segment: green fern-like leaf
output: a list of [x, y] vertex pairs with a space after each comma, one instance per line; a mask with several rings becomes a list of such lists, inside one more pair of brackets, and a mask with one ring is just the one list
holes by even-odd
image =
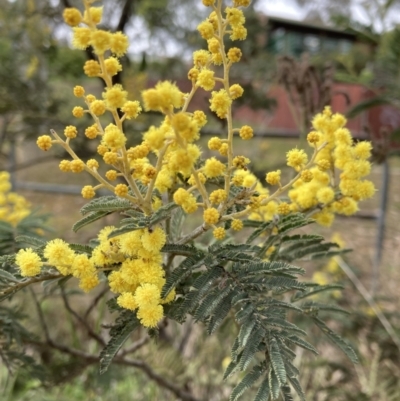
[[243, 353], [239, 361], [239, 370], [245, 370], [249, 366], [253, 359], [257, 351], [260, 344], [264, 337], [265, 332], [263, 328], [259, 327], [254, 327], [249, 336], [248, 340], [244, 346]]
[[311, 344], [305, 340], [300, 337], [299, 337], [296, 335], [291, 334], [291, 335], [285, 337], [286, 341], [288, 341], [294, 344], [312, 352], [316, 355], [318, 355], [319, 354], [315, 347]]
[[207, 330], [209, 334], [214, 333], [221, 324], [228, 314], [231, 309], [232, 305], [232, 301], [236, 293], [235, 291], [230, 291], [224, 298], [220, 300], [219, 304], [215, 307], [215, 311], [213, 316], [211, 318]]
[[168, 244], [165, 244], [161, 251], [165, 253], [169, 253], [178, 255], [187, 256], [195, 256], [199, 251], [197, 248], [191, 245], [170, 244], [166, 243]]
[[104, 217], [109, 214], [111, 214], [107, 211], [100, 211], [96, 212], [90, 212], [83, 218], [74, 224], [72, 228], [74, 232], [76, 232], [80, 229]]
[[291, 301], [294, 302], [322, 292], [335, 290], [338, 289], [343, 289], [343, 285], [339, 284], [331, 284], [327, 285], [314, 285], [311, 290], [303, 292], [298, 292], [293, 295]]
[[108, 236], [109, 239], [116, 237], [123, 234], [138, 230], [147, 227], [148, 222], [141, 220], [140, 220], [133, 223], [122, 226], [112, 231]]
[[268, 347], [270, 360], [273, 368], [281, 385], [285, 384], [286, 382], [286, 372], [284, 363], [278, 343], [275, 338], [271, 338], [268, 342]]
[[265, 366], [261, 364], [254, 367], [251, 372], [248, 373], [243, 379], [233, 390], [230, 397], [230, 401], [237, 401], [241, 395], [257, 381], [265, 371]]
[[218, 305], [233, 291], [230, 287], [226, 287], [221, 291], [217, 288], [216, 290], [209, 293], [204, 299], [200, 305], [199, 305], [194, 314], [194, 318], [199, 321], [203, 321], [212, 314], [213, 314]]
[[281, 385], [277, 376], [273, 368], [270, 368], [269, 373], [269, 377], [268, 377], [270, 388], [270, 396], [272, 400], [278, 399], [280, 391]]
[[337, 306], [338, 305], [330, 304], [326, 304], [313, 301], [307, 301], [302, 304], [301, 307], [305, 313], [308, 313], [313, 314], [314, 312], [325, 311], [340, 313], [342, 314], [349, 315], [349, 312], [344, 309]]
[[117, 320], [116, 325], [114, 325], [110, 332], [111, 337], [105, 348], [101, 351], [100, 356], [100, 374], [105, 373], [113, 359], [116, 354], [132, 332], [140, 326], [140, 323], [136, 316], [136, 314], [129, 311], [123, 311]]
[[297, 214], [291, 214], [282, 218], [279, 222], [278, 225], [278, 230], [279, 234], [282, 234], [295, 229], [303, 227], [310, 224], [314, 223], [313, 219], [306, 218], [303, 214], [299, 213], [295, 213]]
[[255, 397], [254, 401], [268, 401], [270, 397], [270, 391], [269, 380], [267, 376], [266, 376], [262, 382]]
[[47, 242], [40, 238], [27, 235], [18, 235], [15, 239], [16, 242], [20, 242], [36, 247], [40, 247], [45, 245], [46, 243]]
[[[255, 229], [248, 238], [246, 242], [248, 244], [249, 244], [259, 237], [260, 235], [269, 230], [273, 227], [273, 223], [271, 222], [265, 222], [258, 225], [258, 228]], [[249, 226], [249, 223], [247, 223], [246, 226]]]
[[299, 382], [297, 378], [292, 376], [288, 376], [288, 380], [298, 395], [301, 401], [306, 401], [305, 395]]
[[282, 386], [282, 393], [284, 401], [293, 401], [293, 398], [291, 394], [291, 390], [289, 386], [285, 385], [286, 386]]
[[190, 276], [193, 270], [201, 266], [202, 262], [204, 258], [204, 254], [199, 251], [195, 256], [186, 258], [178, 267], [174, 269], [167, 279], [161, 293], [161, 297], [165, 298], [169, 293], [174, 288], [180, 283]]
[[92, 200], [82, 207], [80, 211], [83, 216], [89, 213], [96, 212], [108, 212], [106, 213], [119, 212], [124, 211], [135, 207], [129, 200], [115, 196], [103, 196]]
[[7, 271], [2, 269], [0, 269], [0, 281], [6, 282], [17, 283], [20, 281], [13, 275]]
[[92, 247], [88, 245], [79, 244], [71, 243], [73, 244], [69, 244], [69, 247], [76, 252], [83, 253], [87, 253], [85, 254], [91, 255], [93, 251], [93, 249]]
[[313, 319], [315, 323], [327, 337], [343, 351], [350, 360], [354, 363], [359, 363], [358, 358], [353, 348], [348, 344], [336, 333], [327, 326], [320, 318], [314, 317]]

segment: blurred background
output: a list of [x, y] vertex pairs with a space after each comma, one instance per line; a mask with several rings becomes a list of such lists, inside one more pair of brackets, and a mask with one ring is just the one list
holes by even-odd
[[[301, 380], [309, 400], [323, 401], [380, 400], [396, 401], [400, 399], [400, 296], [400, 60], [400, 1], [392, 0], [255, 0], [246, 11], [247, 41], [234, 43], [243, 51], [242, 62], [232, 68], [232, 82], [239, 82], [245, 89], [245, 95], [235, 103], [234, 120], [236, 125], [248, 124], [255, 128], [255, 138], [240, 150], [252, 159], [251, 170], [263, 180], [266, 171], [281, 169], [285, 174], [285, 152], [304, 143], [312, 116], [331, 104], [333, 111], [347, 114], [350, 128], [356, 140], [371, 140], [374, 148], [372, 177], [379, 192], [355, 216], [337, 219], [331, 228], [312, 227], [303, 229], [334, 238], [355, 251], [346, 255], [344, 263], [355, 274], [350, 276], [333, 260], [318, 264], [309, 261], [301, 262], [308, 272], [306, 278], [322, 283], [341, 282], [346, 289], [324, 300], [337, 302], [353, 313], [334, 324], [335, 328], [357, 348], [361, 363], [354, 366], [310, 330], [311, 343], [318, 343], [319, 357], [300, 353], [297, 361], [301, 371]], [[66, 156], [60, 148], [53, 148], [47, 153], [38, 150], [35, 144], [37, 136], [49, 133], [50, 128], [61, 133], [66, 125], [75, 124], [81, 133], [91, 123], [89, 118], [75, 119], [70, 112], [78, 103], [72, 92], [74, 85], [84, 85], [86, 92], [100, 95], [103, 82], [84, 76], [82, 66], [93, 54], [70, 47], [71, 29], [62, 22], [64, 7], [81, 6], [76, 0], [0, 0], [0, 170], [9, 172], [13, 189], [29, 201], [32, 209], [51, 214], [46, 223], [55, 231], [45, 234], [47, 238], [63, 238], [69, 242], [83, 243], [94, 237], [102, 225], [116, 223], [114, 216], [73, 234], [71, 227], [80, 217], [79, 210], [85, 203], [80, 194], [83, 185], [91, 184], [89, 176], [60, 173], [57, 163]], [[196, 31], [197, 24], [209, 15], [200, 0], [104, 0], [102, 28], [127, 33], [131, 44], [128, 55], [122, 59], [124, 70], [114, 79], [129, 91], [131, 99], [140, 99], [140, 91], [164, 79], [175, 81], [182, 91], [189, 91], [192, 83], [185, 77], [191, 65], [191, 51], [206, 47]], [[45, 350], [21, 335], [20, 344], [27, 353], [42, 364], [44, 371], [40, 372], [16, 364], [11, 375], [0, 357], [0, 393], [2, 400], [179, 400], [141, 368], [113, 366], [105, 376], [98, 376], [96, 363], [62, 351]], [[235, 327], [228, 323], [213, 337], [207, 338], [201, 329], [189, 321], [182, 327], [169, 326], [156, 344], [148, 343], [143, 333], [136, 334], [128, 345], [141, 340], [146, 347], [137, 347], [133, 355], [202, 400], [226, 400], [232, 383], [222, 383], [222, 373], [228, 361], [230, 338]], [[57, 288], [39, 286], [5, 306], [26, 314], [18, 318], [22, 325], [40, 338], [43, 334], [37, 312], [42, 311], [54, 341], [98, 354], [101, 346], [78, 317], [84, 312], [93, 331], [108, 334], [103, 322], [113, 323], [114, 317], [108, 314], [103, 293], [94, 294], [91, 298], [69, 288], [70, 306]], [[224, 123], [209, 112], [207, 93], [199, 90], [189, 110], [203, 109], [208, 115], [209, 123], [205, 128], [200, 142], [205, 153], [209, 137], [222, 133]], [[142, 132], [161, 121], [157, 113], [146, 113], [124, 127], [130, 145], [139, 144]], [[95, 156], [96, 145], [81, 135], [74, 141], [77, 154], [85, 160]], [[7, 314], [0, 308], [0, 348], [7, 328]]]

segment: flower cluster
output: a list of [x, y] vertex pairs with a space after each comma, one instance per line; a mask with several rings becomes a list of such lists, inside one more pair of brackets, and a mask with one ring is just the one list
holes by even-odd
[[308, 134], [308, 143], [315, 148], [321, 148], [309, 169], [303, 169], [307, 162], [306, 155], [297, 150], [298, 156], [294, 158], [293, 153], [288, 155], [288, 164], [297, 169], [302, 170], [300, 178], [293, 185], [293, 189], [289, 191], [289, 196], [292, 202], [292, 209], [306, 211], [317, 207], [321, 210], [313, 215], [317, 222], [326, 226], [331, 225], [335, 213], [346, 215], [354, 214], [358, 209], [358, 202], [372, 197], [376, 191], [372, 182], [363, 178], [371, 172], [371, 164], [368, 160], [371, 155], [372, 143], [364, 141], [355, 144], [349, 130], [345, 128], [346, 120], [342, 114], [333, 114], [328, 106], [323, 112], [315, 116], [312, 123], [314, 130]]
[[[287, 165], [293, 169], [295, 176], [287, 183], [282, 182], [280, 170], [267, 172], [265, 182], [275, 190], [265, 187], [248, 168], [250, 160], [233, 149], [234, 135], [246, 142], [254, 136], [253, 128], [247, 125], [235, 127], [232, 116], [232, 105], [244, 92], [239, 84], [230, 82], [230, 68], [243, 57], [239, 47], [227, 46], [226, 35], [232, 41], [245, 39], [247, 34], [242, 7], [249, 6], [250, 0], [233, 0], [233, 6], [222, 9], [222, 1], [202, 0], [204, 5], [213, 8], [207, 18], [198, 25], [198, 32], [207, 42], [207, 50], [196, 50], [193, 54], [193, 63], [187, 75], [192, 85], [190, 93], [183, 93], [174, 82], [164, 81], [142, 92], [142, 102], [131, 99], [122, 85], [113, 85], [111, 78], [123, 69], [119, 60], [128, 50], [127, 36], [119, 32], [113, 34], [97, 28], [102, 16], [102, 7], [91, 7], [92, 0], [83, 0], [85, 12], [69, 7], [64, 12], [65, 22], [73, 27], [73, 46], [79, 49], [93, 48], [96, 59], [87, 61], [83, 68], [86, 75], [103, 79], [106, 87], [98, 99], [79, 84], [72, 91], [81, 103], [72, 109], [74, 118], [90, 115], [94, 122], [85, 129], [84, 134], [89, 140], [99, 139], [96, 157], [83, 162], [70, 147], [77, 136], [82, 135], [74, 125], [66, 126], [62, 137], [52, 130], [53, 138], [45, 134], [37, 139], [38, 147], [47, 152], [53, 144], [61, 145], [72, 159], [60, 161], [59, 169], [64, 172], [79, 173], [85, 171], [97, 180], [97, 186], [85, 185], [81, 194], [86, 200], [95, 197], [98, 189], [108, 189], [117, 197], [125, 199], [134, 209], [149, 217], [169, 200], [174, 202], [188, 215], [196, 212], [203, 217], [201, 225], [180, 242], [185, 244], [211, 229], [216, 240], [224, 240], [228, 230], [234, 232], [243, 229], [243, 218], [266, 221], [298, 211], [313, 215], [319, 223], [329, 226], [335, 213], [352, 214], [357, 210], [357, 203], [373, 195], [374, 188], [371, 182], [361, 179], [370, 172], [369, 158], [371, 147], [368, 141], [354, 144], [343, 116], [333, 113], [327, 108], [313, 120], [314, 130], [307, 137], [314, 154], [308, 155], [304, 149], [292, 149], [287, 154]], [[31, 250], [20, 252], [17, 261], [24, 275], [37, 275], [44, 266], [53, 266], [62, 274], [78, 277], [81, 289], [88, 291], [99, 283], [100, 272], [104, 271], [111, 290], [118, 295], [117, 302], [121, 308], [135, 310], [144, 327], [155, 327], [163, 316], [163, 304], [175, 299], [172, 291], [166, 299], [161, 299], [161, 290], [165, 282], [166, 270], [162, 263], [161, 250], [165, 243], [168, 224], [161, 226], [140, 229], [117, 236], [112, 235], [113, 227], [106, 227], [98, 235], [99, 244], [90, 256], [76, 253], [62, 240], [53, 240], [47, 244], [42, 258]], [[197, 142], [208, 118], [202, 110], [188, 111], [191, 99], [201, 89], [209, 93], [210, 110], [226, 122], [227, 134], [211, 138], [207, 144], [212, 155], [204, 160]], [[138, 146], [127, 148], [128, 138], [124, 130], [124, 121], [137, 118], [142, 110], [161, 113], [161, 124], [147, 127]], [[105, 114], [112, 117], [112, 121], [102, 122]], [[280, 199], [286, 191], [289, 198]], [[107, 166], [107, 170], [100, 169], [102, 163]]]
[[13, 226], [15, 226], [24, 218], [29, 215], [31, 211], [29, 202], [22, 196], [16, 193], [11, 191], [11, 184], [9, 180], [10, 176], [8, 172], [2, 171], [0, 173], [0, 220], [9, 223]]
[[[107, 278], [111, 291], [121, 295], [116, 300], [121, 307], [133, 310], [137, 309], [139, 318], [145, 327], [155, 327], [163, 316], [163, 304], [173, 301], [176, 292], [171, 291], [165, 299], [161, 299], [161, 290], [165, 282], [165, 272], [162, 266], [162, 256], [160, 252], [166, 241], [166, 234], [159, 226], [151, 230], [146, 229], [130, 232], [110, 239], [109, 236], [115, 227], [109, 226], [102, 229], [98, 235], [99, 245], [93, 249], [91, 256], [73, 251], [67, 243], [60, 239], [55, 239], [47, 243], [43, 252], [43, 259], [31, 249], [21, 250], [17, 253], [16, 262], [20, 269], [22, 276], [35, 276], [39, 274], [44, 266], [53, 267], [64, 276], [71, 275], [79, 280], [79, 287], [86, 292], [90, 291], [100, 283], [99, 272], [104, 271], [111, 271]], [[118, 264], [119, 268], [115, 268]]]
[[137, 310], [137, 315], [144, 327], [155, 327], [163, 316], [163, 304], [173, 301], [176, 292], [171, 291], [165, 300], [161, 298], [161, 290], [165, 282], [165, 272], [162, 266], [162, 256], [160, 251], [166, 241], [165, 232], [159, 227], [150, 230], [144, 229], [131, 232], [109, 239], [108, 235], [115, 227], [106, 227], [99, 234], [100, 245], [94, 250], [92, 258], [97, 266], [101, 268], [120, 264], [120, 268], [109, 273], [108, 280], [111, 291], [121, 295], [116, 300], [121, 307], [132, 310]]

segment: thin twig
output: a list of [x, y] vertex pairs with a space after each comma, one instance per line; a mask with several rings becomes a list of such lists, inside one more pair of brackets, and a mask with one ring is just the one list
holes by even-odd
[[35, 304], [37, 311], [40, 323], [46, 339], [48, 341], [50, 341], [50, 337], [47, 325], [45, 321], [44, 315], [40, 304], [37, 298], [35, 293], [32, 288], [29, 288], [31, 294]]
[[[115, 364], [134, 367], [143, 371], [147, 376], [149, 378], [154, 381], [160, 386], [172, 392], [179, 400], [186, 401], [200, 401], [200, 400], [159, 374], [152, 369], [148, 364], [143, 361], [134, 359], [128, 359], [118, 355], [113, 361]], [[56, 343], [50, 339], [45, 342], [31, 340], [30, 343], [41, 347], [50, 347], [83, 360], [87, 365], [94, 364], [99, 362], [99, 356], [93, 355], [89, 353], [62, 345]]]
[[136, 341], [129, 347], [123, 350], [122, 351], [120, 355], [121, 357], [125, 357], [124, 356], [135, 352], [139, 349], [143, 347], [150, 339], [150, 337], [146, 336]]
[[85, 320], [86, 321], [89, 315], [94, 308], [95, 308], [98, 303], [104, 296], [109, 290], [106, 286], [96, 297], [95, 297], [90, 305], [83, 316], [83, 320]]
[[375, 301], [372, 296], [357, 277], [352, 270], [343, 259], [339, 256], [335, 256], [334, 258], [337, 263], [346, 274], [370, 306], [382, 324], [394, 343], [400, 351], [400, 340], [395, 331], [393, 327], [386, 317], [382, 312], [380, 308]]
[[89, 336], [94, 339], [101, 345], [104, 347], [106, 344], [105, 340], [100, 336], [96, 333], [95, 333], [86, 320], [81, 317], [71, 306], [67, 297], [65, 293], [65, 289], [61, 286], [61, 291], [62, 297], [66, 310], [80, 322], [85, 328], [86, 329]]

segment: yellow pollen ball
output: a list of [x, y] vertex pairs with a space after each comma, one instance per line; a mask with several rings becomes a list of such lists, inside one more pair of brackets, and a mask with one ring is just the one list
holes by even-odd
[[188, 72], [188, 79], [192, 81], [194, 83], [197, 79], [199, 74], [199, 70], [196, 68], [191, 68]]
[[287, 152], [287, 165], [294, 168], [296, 171], [300, 171], [307, 164], [308, 160], [307, 154], [302, 150], [297, 149], [293, 149]]
[[214, 150], [218, 151], [221, 146], [222, 146], [222, 142], [220, 138], [216, 137], [212, 137], [208, 142], [208, 147], [210, 150]]
[[219, 221], [220, 215], [217, 209], [213, 208], [209, 208], [205, 210], [203, 214], [203, 218], [205, 222], [206, 223], [211, 225], [215, 224]]
[[83, 187], [81, 193], [83, 198], [86, 199], [90, 199], [94, 197], [95, 195], [95, 191], [93, 187], [89, 185]]
[[109, 148], [115, 151], [121, 148], [125, 145], [127, 139], [125, 135], [120, 131], [118, 127], [113, 124], [109, 124], [105, 129], [105, 132], [102, 139], [102, 144], [106, 145]]
[[321, 171], [326, 171], [330, 169], [331, 165], [331, 163], [326, 159], [321, 159], [316, 163], [318, 167]]
[[335, 194], [333, 189], [329, 187], [327, 187], [319, 189], [316, 196], [318, 201], [323, 204], [326, 204], [331, 202], [332, 201], [333, 201]]
[[129, 119], [133, 118], [137, 118], [140, 113], [142, 109], [139, 102], [137, 101], [127, 101], [120, 110], [124, 113], [125, 113], [126, 118]]
[[34, 252], [31, 248], [25, 249], [27, 250], [21, 249], [16, 255], [15, 262], [19, 267], [21, 271], [21, 275], [24, 277], [29, 277], [38, 275], [40, 272], [43, 264], [41, 260], [39, 255]]
[[71, 170], [71, 162], [67, 160], [62, 160], [59, 164], [59, 169], [63, 172], [70, 172]]
[[64, 135], [68, 138], [72, 139], [76, 137], [77, 135], [77, 128], [74, 126], [67, 126], [64, 130]]
[[112, 35], [111, 40], [111, 50], [116, 56], [121, 57], [126, 54], [129, 45], [128, 38], [126, 35], [121, 32], [117, 32]]
[[208, 49], [211, 53], [215, 54], [220, 52], [220, 44], [217, 38], [212, 37], [214, 38], [209, 39], [208, 42]]
[[100, 23], [102, 18], [103, 8], [104, 7], [90, 7], [89, 10], [89, 12], [85, 11], [84, 13], [84, 17], [85, 21], [89, 22], [90, 21], [96, 25]]
[[220, 189], [213, 191], [209, 196], [210, 203], [219, 204], [225, 200], [227, 199], [227, 195], [226, 191], [222, 189]]
[[280, 183], [281, 175], [281, 170], [276, 170], [278, 171], [275, 171], [267, 173], [266, 178], [267, 183], [268, 183], [271, 185], [277, 185]]
[[251, 0], [233, 0], [233, 5], [236, 7], [240, 7], [240, 6], [244, 7], [248, 7], [250, 4]]
[[238, 169], [245, 169], [248, 164], [250, 163], [250, 159], [247, 158], [243, 156], [236, 156], [233, 160], [232, 162], [234, 167], [235, 167]]
[[229, 60], [232, 62], [239, 62], [242, 56], [242, 53], [240, 49], [235, 47], [234, 48], [230, 48], [227, 55]]
[[85, 62], [83, 69], [84, 69], [84, 73], [89, 77], [95, 77], [99, 76], [101, 72], [101, 68], [99, 63], [95, 60], [89, 60]]
[[223, 143], [219, 149], [218, 152], [219, 150], [220, 155], [225, 156], [227, 156], [228, 155], [229, 147], [227, 143]]
[[315, 144], [319, 142], [321, 138], [321, 136], [318, 132], [314, 131], [311, 131], [307, 136], [307, 141], [311, 144]]
[[182, 94], [176, 85], [168, 81], [159, 82], [154, 89], [149, 89], [142, 92], [143, 104], [146, 111], [152, 110], [157, 111], [167, 110], [171, 107], [176, 108], [180, 108], [182, 105]]
[[117, 302], [119, 306], [125, 309], [133, 310], [137, 309], [138, 305], [137, 304], [132, 293], [128, 292], [124, 292], [117, 298]]
[[222, 227], [218, 227], [213, 230], [213, 236], [218, 240], [223, 240], [225, 238], [226, 234], [226, 232], [224, 228]]
[[226, 91], [225, 89], [222, 89], [218, 91], [213, 91], [212, 94], [210, 101], [210, 109], [214, 112], [216, 113], [219, 118], [223, 119], [227, 117], [228, 110], [231, 106], [232, 100], [229, 95]]
[[79, 118], [83, 117], [84, 113], [84, 109], [82, 107], [78, 106], [77, 106], [73, 108], [72, 113], [74, 117]]
[[117, 179], [117, 171], [113, 170], [108, 170], [105, 175], [106, 177], [109, 181], [113, 181]]
[[74, 173], [79, 173], [83, 171], [85, 167], [85, 165], [83, 161], [78, 159], [79, 160], [75, 160], [71, 161], [70, 166], [71, 171]]
[[91, 169], [97, 170], [99, 168], [99, 164], [97, 160], [93, 159], [89, 159], [91, 160], [88, 160], [86, 164], [87, 164], [87, 166]]
[[235, 40], [245, 40], [247, 36], [247, 29], [242, 25], [237, 25], [232, 28], [232, 34], [230, 35], [230, 39], [234, 41]]
[[240, 231], [243, 227], [243, 223], [242, 221], [238, 219], [233, 219], [235, 220], [232, 220], [231, 224], [231, 228], [236, 231]]
[[46, 135], [41, 135], [43, 136], [38, 137], [37, 142], [36, 141], [38, 147], [42, 150], [46, 151], [50, 149], [52, 145], [52, 139], [50, 136]]
[[90, 104], [91, 103], [95, 101], [96, 99], [96, 97], [94, 95], [90, 94], [89, 94], [85, 97], [85, 101]]
[[200, 128], [207, 124], [207, 117], [205, 113], [202, 111], [198, 110], [193, 113], [193, 120], [197, 125]]
[[85, 91], [83, 87], [81, 86], [75, 86], [73, 90], [73, 92], [74, 96], [79, 97], [83, 97], [85, 93]]
[[226, 166], [218, 160], [216, 158], [212, 157], [212, 158], [206, 160], [203, 171], [206, 177], [208, 178], [212, 178], [217, 177], [221, 175], [225, 172], [226, 168]]
[[[106, 151], [104, 154], [103, 159], [106, 164], [115, 165], [118, 161], [118, 154], [114, 152], [110, 152]], [[105, 146], [103, 147], [107, 149], [107, 147]]]
[[79, 287], [85, 292], [87, 293], [88, 292], [97, 286], [100, 282], [98, 277], [97, 274], [93, 274], [93, 275], [84, 276], [80, 279], [79, 283]]
[[89, 139], [95, 139], [99, 133], [99, 131], [96, 124], [93, 125], [85, 129], [85, 136]]
[[244, 92], [244, 89], [238, 84], [233, 84], [229, 89], [229, 93], [232, 99], [236, 99], [242, 96]]
[[211, 58], [211, 53], [205, 50], [199, 50], [194, 52], [193, 53], [193, 60], [195, 67], [202, 68], [200, 67], [205, 67], [210, 60]]
[[202, 37], [203, 38], [207, 40], [212, 38], [214, 34], [214, 28], [212, 24], [208, 21], [202, 21], [197, 27], [197, 29]]
[[63, 16], [64, 22], [73, 27], [77, 26], [82, 20], [82, 16], [79, 10], [75, 8], [65, 8], [63, 14]]
[[312, 180], [314, 177], [313, 173], [309, 170], [303, 170], [301, 173], [301, 180], [307, 183], [308, 182], [312, 181]]
[[152, 328], [156, 327], [158, 323], [163, 317], [163, 309], [162, 305], [149, 305], [151, 306], [147, 306], [139, 308], [137, 315], [140, 320], [141, 324], [145, 327]]
[[73, 30], [73, 36], [72, 43], [73, 47], [77, 49], [84, 50], [90, 45], [91, 31], [89, 28], [83, 27], [74, 27]]
[[95, 100], [91, 103], [90, 104], [90, 111], [97, 116], [100, 116], [104, 114], [106, 110], [106, 105], [104, 101], [100, 100]]
[[[97, 153], [102, 156], [103, 156], [108, 152], [108, 148], [105, 146], [101, 144], [99, 145], [98, 145], [97, 149]], [[116, 158], [115, 160], [119, 159], [118, 158], [118, 154]]]
[[120, 108], [126, 103], [128, 94], [127, 91], [124, 91], [121, 85], [117, 84], [110, 88], [106, 88], [106, 92], [103, 92], [103, 98], [105, 99], [107, 107], [115, 109], [116, 108]]
[[128, 190], [129, 190], [128, 186], [124, 184], [119, 184], [115, 187], [114, 192], [115, 194], [120, 197], [124, 197], [128, 194]]
[[283, 202], [279, 204], [277, 208], [277, 213], [281, 215], [286, 215], [290, 213], [291, 209], [290, 210], [290, 205], [287, 203]]
[[198, 85], [207, 91], [211, 91], [214, 87], [215, 86], [214, 71], [212, 71], [208, 69], [203, 69], [199, 74], [197, 78], [197, 85]]
[[105, 58], [104, 63], [105, 69], [109, 76], [115, 76], [118, 72], [122, 71], [122, 66], [117, 58], [113, 57], [110, 57], [106, 59]]
[[91, 32], [90, 43], [93, 47], [94, 51], [97, 55], [101, 55], [110, 48], [111, 42], [111, 38], [112, 34], [109, 32], [101, 30], [95, 30]]
[[212, 6], [215, 2], [215, 0], [202, 0], [202, 4], [207, 7]]
[[244, 140], [248, 140], [252, 138], [253, 136], [253, 131], [252, 127], [246, 125], [242, 127], [241, 128], [239, 132], [240, 137]]

